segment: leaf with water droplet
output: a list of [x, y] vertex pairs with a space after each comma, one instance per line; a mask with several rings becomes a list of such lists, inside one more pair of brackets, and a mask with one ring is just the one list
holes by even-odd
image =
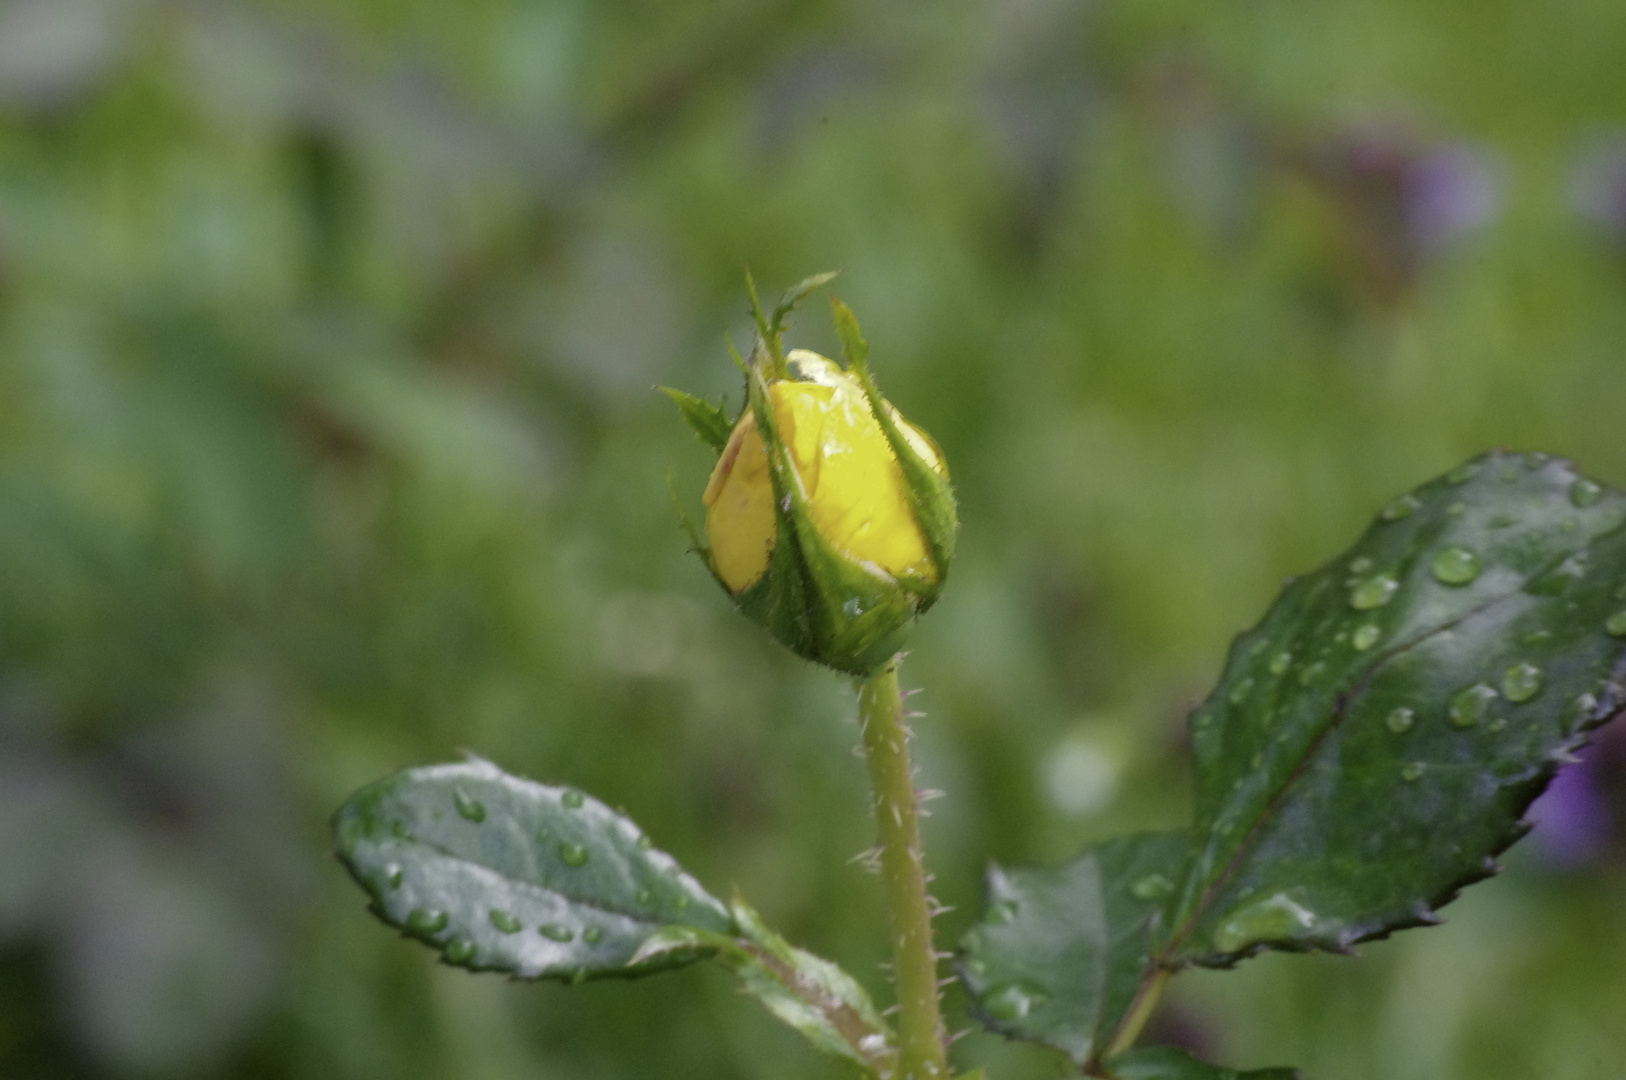
[[[679, 869], [669, 855], [639, 845], [642, 833], [631, 821], [576, 791], [547, 786], [509, 776], [485, 761], [411, 769], [364, 788], [343, 805], [334, 821], [335, 847], [353, 876], [371, 895], [380, 918], [430, 943], [460, 942], [457, 948], [442, 947], [447, 962], [524, 977], [589, 978], [640, 974], [692, 960], [710, 950], [671, 951], [647, 963], [628, 964], [645, 941], [667, 926], [691, 927], [727, 935], [734, 927], [729, 910]], [[586, 942], [585, 927], [595, 927], [598, 940]], [[638, 895], [656, 886], [645, 905]], [[396, 873], [400, 885], [387, 887]]]
[[1102, 1051], [1133, 1001], [1148, 951], [1164, 927], [1165, 914], [1190, 846], [1186, 832], [1141, 834], [1094, 847], [1070, 862], [1051, 867], [992, 868], [989, 873], [987, 914], [960, 940], [958, 969], [977, 1014], [992, 1029], [1059, 1048], [1082, 1066]]
[[1107, 1064], [1110, 1080], [1301, 1080], [1301, 1074], [1293, 1068], [1274, 1068], [1240, 1071], [1215, 1066], [1197, 1059], [1184, 1050], [1172, 1047], [1148, 1047], [1135, 1049], [1113, 1057]]
[[[1399, 519], [1377, 521], [1352, 549], [1291, 582], [1258, 626], [1237, 639], [1217, 687], [1197, 711], [1211, 718], [1192, 738], [1198, 774], [1193, 859], [1178, 878], [1167, 929], [1146, 968], [1225, 964], [1265, 947], [1338, 949], [1430, 920], [1462, 887], [1486, 876], [1493, 856], [1522, 834], [1522, 813], [1553, 773], [1552, 756], [1583, 743], [1587, 731], [1621, 708], [1626, 642], [1608, 632], [1626, 574], [1626, 497], [1605, 487], [1578, 513], [1570, 494], [1579, 478], [1568, 461], [1492, 453], [1418, 489], [1415, 510]], [[1276, 682], [1273, 694], [1231, 701], [1230, 689], [1271, 669], [1265, 658], [1287, 652], [1320, 655], [1331, 628], [1367, 606], [1383, 608], [1382, 646], [1325, 653], [1326, 671], [1308, 683]], [[1349, 587], [1347, 571], [1362, 559], [1380, 569]], [[1285, 898], [1270, 910], [1257, 905], [1273, 896]], [[1571, 707], [1580, 695], [1591, 695], [1587, 708]]]

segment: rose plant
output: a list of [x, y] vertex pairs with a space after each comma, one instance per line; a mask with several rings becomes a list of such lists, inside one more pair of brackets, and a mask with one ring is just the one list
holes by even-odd
[[[1463, 887], [1497, 872], [1496, 856], [1526, 831], [1525, 810], [1593, 729], [1626, 707], [1626, 498], [1547, 455], [1488, 452], [1388, 503], [1350, 550], [1289, 583], [1258, 624], [1235, 639], [1217, 686], [1188, 718], [1197, 775], [1195, 809], [1189, 828], [1113, 839], [1059, 865], [990, 869], [986, 909], [953, 954], [977, 1019], [997, 1032], [1057, 1048], [1086, 1075], [1132, 1080], [1280, 1080], [1291, 1068], [1233, 1073], [1173, 1048], [1135, 1045], [1171, 976], [1192, 965], [1225, 969], [1266, 949], [1348, 951], [1357, 943], [1432, 922]], [[829, 274], [806, 279], [766, 315], [751, 290], [756, 339], [742, 367], [746, 401], [737, 415], [678, 390], [665, 390], [718, 460], [703, 495], [704, 530], [683, 518], [696, 551], [738, 609], [798, 655], [860, 680], [859, 704], [889, 916], [897, 1022], [891, 1023], [853, 976], [783, 940], [740, 898], [716, 899], [624, 816], [577, 790], [520, 780], [481, 760], [411, 769], [356, 792], [334, 818], [335, 847], [380, 918], [467, 969], [570, 981], [637, 976], [706, 959], [723, 963], [778, 1018], [870, 1080], [945, 1080], [952, 1075], [939, 1003], [940, 974], [897, 671], [898, 653], [913, 621], [936, 601], [948, 577], [958, 520], [942, 451], [879, 393], [856, 318], [836, 299], [831, 305], [846, 364], [781, 345], [787, 317]]]

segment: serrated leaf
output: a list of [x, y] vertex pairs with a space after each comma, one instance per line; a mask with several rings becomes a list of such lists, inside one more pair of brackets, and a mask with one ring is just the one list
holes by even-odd
[[1489, 453], [1391, 503], [1351, 551], [1289, 585], [1258, 626], [1237, 638], [1218, 686], [1191, 718], [1197, 779], [1195, 856], [1181, 887], [1159, 963], [1223, 965], [1262, 947], [1338, 949], [1425, 922], [1463, 887], [1496, 871], [1494, 856], [1523, 834], [1522, 813], [1587, 732], [1620, 709], [1626, 626], [1626, 498], [1578, 475], [1568, 462], [1541, 455]]
[[1107, 1066], [1107, 1075], [1114, 1080], [1299, 1080], [1301, 1074], [1293, 1068], [1274, 1068], [1240, 1071], [1215, 1066], [1199, 1060], [1183, 1050], [1171, 1047], [1152, 1047], [1131, 1050], [1112, 1059]]
[[995, 1031], [1057, 1047], [1082, 1066], [1099, 1056], [1133, 1003], [1190, 849], [1190, 835], [1181, 831], [1145, 834], [1109, 841], [1060, 866], [990, 869], [987, 885], [987, 910], [983, 918], [961, 941], [958, 968], [978, 1018]]
[[725, 448], [733, 427], [724, 408], [677, 389], [664, 386], [657, 388], [677, 404], [684, 420], [701, 440], [720, 453]]
[[544, 785], [510, 776], [486, 761], [410, 769], [361, 789], [338, 810], [333, 825], [337, 855], [372, 899], [372, 910], [385, 921], [438, 950], [446, 962], [476, 970], [496, 970], [522, 977], [588, 978], [638, 975], [683, 964], [708, 954], [714, 946], [701, 941], [639, 954], [646, 943], [675, 928], [725, 936], [738, 932], [729, 910], [683, 871], [671, 856], [653, 848], [638, 826], [595, 799], [569, 788]]

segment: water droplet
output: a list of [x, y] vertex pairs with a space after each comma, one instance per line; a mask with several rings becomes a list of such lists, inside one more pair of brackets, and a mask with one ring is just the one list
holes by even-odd
[[561, 802], [566, 808], [575, 809], [581, 808], [584, 804], [584, 796], [582, 792], [574, 789], [566, 789], [561, 796]]
[[1536, 470], [1540, 468], [1551, 460], [1551, 456], [1543, 452], [1534, 451], [1526, 453], [1523, 457], [1523, 461], [1527, 469]]
[[1348, 570], [1351, 574], [1360, 575], [1364, 574], [1372, 569], [1373, 561], [1368, 557], [1364, 556], [1360, 556], [1351, 561], [1348, 565]]
[[1018, 913], [1018, 907], [1015, 901], [1002, 901], [991, 905], [985, 920], [993, 924], [1004, 924], [1012, 922]]
[[1544, 683], [1543, 671], [1537, 666], [1524, 661], [1506, 668], [1502, 681], [1502, 693], [1512, 703], [1523, 703], [1539, 695]]
[[1130, 892], [1138, 899], [1150, 901], [1170, 895], [1174, 889], [1174, 883], [1160, 873], [1150, 873], [1137, 878], [1131, 885]]
[[1408, 707], [1403, 706], [1393, 709], [1385, 718], [1385, 726], [1392, 732], [1396, 734], [1403, 734], [1411, 728], [1415, 721], [1414, 711]]
[[443, 949], [443, 956], [449, 962], [455, 964], [465, 964], [473, 959], [476, 951], [474, 943], [466, 939], [454, 937], [447, 942]]
[[1477, 462], [1470, 462], [1462, 464], [1447, 474], [1446, 478], [1448, 482], [1455, 484], [1461, 484], [1474, 477], [1481, 470], [1481, 464]]
[[391, 863], [386, 868], [386, 878], [387, 884], [390, 889], [398, 889], [401, 885], [403, 881], [403, 868], [398, 864]]
[[647, 907], [653, 905], [653, 893], [648, 889], [639, 889], [635, 895], [635, 901], [641, 906]]
[[1480, 721], [1489, 705], [1498, 695], [1496, 690], [1484, 683], [1479, 683], [1461, 690], [1451, 698], [1448, 708], [1448, 718], [1452, 726], [1462, 729], [1471, 728]]
[[1373, 646], [1380, 639], [1381, 631], [1377, 624], [1368, 623], [1361, 626], [1355, 630], [1351, 638], [1351, 643], [1357, 651], [1365, 651]]
[[1552, 639], [1553, 635], [1552, 631], [1545, 629], [1536, 629], [1525, 634], [1519, 639], [1522, 644], [1531, 645], [1539, 644]]
[[1409, 516], [1422, 506], [1421, 502], [1415, 495], [1405, 494], [1396, 498], [1384, 506], [1380, 512], [1380, 518], [1385, 521], [1398, 521]]
[[[1268, 647], [1269, 643], [1267, 639], [1261, 638], [1252, 643], [1248, 650], [1250, 656], [1258, 656]], [[1622, 594], [1617, 594], [1617, 598], [1626, 599], [1626, 589], [1623, 589]]]
[[412, 909], [407, 916], [407, 929], [413, 933], [422, 936], [432, 935], [446, 928], [450, 919], [446, 912], [434, 909]]
[[1228, 693], [1227, 700], [1233, 705], [1239, 705], [1243, 703], [1251, 692], [1254, 684], [1252, 677], [1245, 677]]
[[1250, 765], [1253, 770], [1259, 770], [1262, 766], [1264, 762], [1263, 752], [1256, 752], [1250, 760]]
[[557, 943], [568, 943], [574, 940], [574, 932], [569, 928], [559, 924], [547, 923], [539, 926], [539, 933], [546, 938]]
[[1317, 661], [1301, 670], [1298, 676], [1299, 685], [1307, 686], [1325, 672], [1326, 666], [1323, 662]]
[[1603, 488], [1598, 484], [1586, 478], [1579, 478], [1572, 483], [1569, 489], [1569, 499], [1576, 508], [1583, 508], [1596, 504], [1603, 496]]
[[1479, 557], [1471, 551], [1462, 547], [1448, 547], [1439, 552], [1434, 559], [1431, 567], [1434, 577], [1443, 584], [1454, 586], [1466, 585], [1479, 576], [1482, 566]]
[[987, 966], [986, 962], [979, 958], [970, 958], [965, 961], [963, 966], [967, 974], [975, 978], [979, 979], [986, 975], [987, 971]]
[[1213, 943], [1220, 952], [1235, 952], [1251, 944], [1289, 939], [1298, 931], [1308, 929], [1314, 921], [1313, 914], [1283, 893], [1278, 893], [1268, 898], [1245, 907], [1223, 923], [1214, 933]]
[[1604, 623], [1604, 628], [1610, 636], [1621, 637], [1626, 636], [1626, 608], [1610, 616]]
[[1508, 513], [1494, 515], [1486, 523], [1490, 529], [1502, 529], [1514, 526], [1519, 523], [1519, 518], [1515, 515]]
[[391, 827], [391, 831], [394, 837], [401, 840], [407, 840], [411, 839], [411, 834], [405, 822], [399, 820], [392, 823]]
[[498, 909], [492, 909], [489, 913], [489, 920], [496, 929], [505, 934], [511, 934], [519, 932], [522, 928], [522, 924], [519, 919], [509, 912]]
[[638, 849], [644, 851], [648, 851], [652, 849], [653, 845], [651, 838], [647, 835], [640, 835], [635, 843]]
[[603, 939], [603, 931], [599, 926], [590, 925], [583, 930], [582, 937], [583, 941], [591, 946], [597, 944]]
[[1520, 477], [1520, 472], [1516, 466], [1509, 465], [1502, 469], [1499, 476], [1500, 481], [1504, 483], [1514, 483], [1518, 481]]
[[1394, 596], [1398, 588], [1398, 582], [1392, 575], [1380, 574], [1364, 581], [1354, 587], [1350, 594], [1349, 601], [1351, 607], [1357, 610], [1370, 610], [1387, 604]]
[[1421, 763], [1415, 762], [1409, 762], [1402, 766], [1401, 771], [1402, 779], [1408, 782], [1413, 782], [1419, 779], [1423, 775], [1424, 767]]
[[1292, 654], [1286, 651], [1279, 653], [1270, 660], [1268, 667], [1270, 672], [1275, 675], [1280, 675], [1287, 671], [1292, 662]]
[[982, 1005], [987, 1014], [995, 1020], [1008, 1023], [1018, 1021], [1027, 1017], [1033, 1009], [1044, 1002], [1049, 996], [1036, 987], [1022, 983], [1011, 983], [993, 989], [983, 998]]
[[586, 847], [580, 844], [569, 842], [559, 844], [558, 850], [561, 861], [567, 866], [577, 868], [584, 866], [589, 860], [590, 855]]
[[454, 788], [454, 802], [459, 815], [472, 822], [478, 823], [484, 821], [486, 816], [486, 810], [483, 804], [460, 788]]
[[686, 910], [690, 904], [688, 896], [680, 893], [675, 898], [674, 905], [678, 911]]
[[1490, 732], [1495, 733], [1505, 730], [1508, 725], [1506, 717], [1498, 717], [1490, 722], [1487, 728]]
[[588, 974], [586, 967], [576, 968], [570, 979], [572, 985], [581, 985], [587, 980]]

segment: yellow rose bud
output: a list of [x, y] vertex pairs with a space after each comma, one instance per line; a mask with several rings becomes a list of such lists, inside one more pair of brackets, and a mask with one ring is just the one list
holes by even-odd
[[[849, 558], [874, 565], [890, 574], [935, 582], [938, 574], [908, 500], [900, 467], [859, 383], [828, 359], [806, 350], [794, 350], [786, 358], [793, 372], [805, 381], [779, 380], [767, 384], [777, 427], [803, 485], [813, 526]], [[703, 496], [713, 569], [729, 591], [739, 593], [765, 574], [776, 535], [773, 494], [767, 454], [752, 412], [746, 411], [733, 429]], [[887, 404], [894, 422], [915, 452], [942, 476], [947, 474], [931, 441]]]
[[698, 434], [720, 452], [703, 496], [706, 513], [705, 540], [691, 529], [697, 549], [743, 611], [801, 656], [853, 674], [865, 674], [894, 655], [914, 618], [937, 600], [952, 552], [957, 515], [942, 456], [932, 441], [879, 395], [866, 366], [867, 348], [849, 309], [831, 301], [848, 368], [804, 349], [780, 356], [779, 334], [785, 316], [811, 288], [829, 279], [824, 275], [800, 284], [766, 321], [752, 299], [760, 334], [747, 369], [747, 406], [731, 423], [721, 409], [675, 390], [667, 390]]

